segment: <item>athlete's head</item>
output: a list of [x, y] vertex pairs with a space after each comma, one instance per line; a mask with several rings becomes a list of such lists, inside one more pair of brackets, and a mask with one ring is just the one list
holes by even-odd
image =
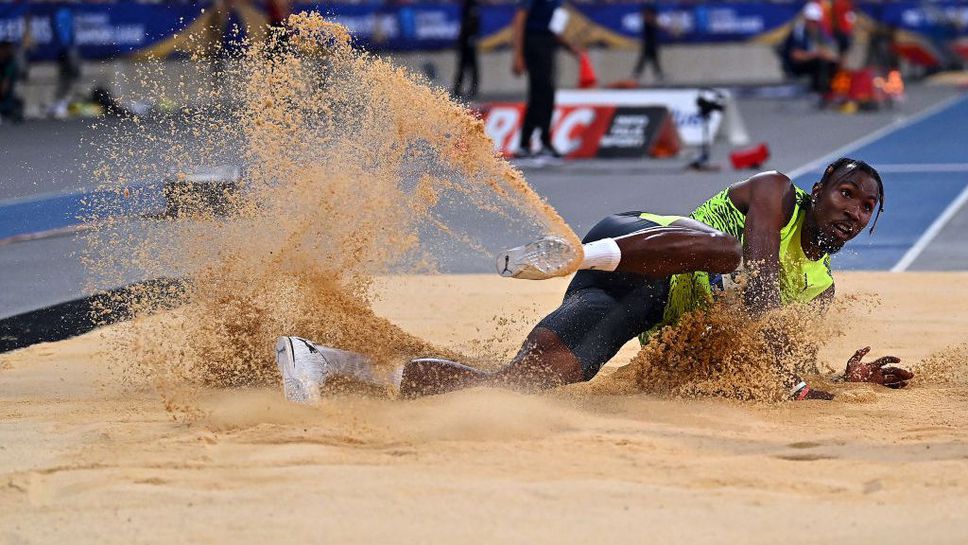
[[857, 236], [869, 223], [876, 209], [878, 216], [883, 209], [884, 195], [882, 181], [877, 171], [864, 161], [848, 158], [841, 158], [828, 165], [820, 180], [813, 186], [810, 199], [809, 230], [815, 244], [824, 252], [832, 254], [840, 250], [846, 242]]

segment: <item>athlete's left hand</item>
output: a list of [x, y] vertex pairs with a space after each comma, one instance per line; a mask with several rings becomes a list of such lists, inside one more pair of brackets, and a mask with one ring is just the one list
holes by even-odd
[[893, 356], [886, 356], [869, 363], [861, 362], [862, 358], [872, 349], [868, 346], [856, 351], [854, 355], [848, 360], [844, 379], [849, 382], [870, 382], [879, 384], [892, 388], [901, 388], [907, 385], [909, 380], [915, 376], [912, 372], [889, 364], [896, 364], [901, 362], [900, 358]]

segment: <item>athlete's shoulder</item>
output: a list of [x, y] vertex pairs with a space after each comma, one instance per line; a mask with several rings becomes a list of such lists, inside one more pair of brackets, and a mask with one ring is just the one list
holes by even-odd
[[731, 199], [738, 208], [745, 213], [753, 201], [774, 200], [784, 202], [795, 192], [795, 187], [789, 177], [782, 173], [774, 170], [759, 173], [744, 180], [736, 183], [728, 188], [728, 193]]

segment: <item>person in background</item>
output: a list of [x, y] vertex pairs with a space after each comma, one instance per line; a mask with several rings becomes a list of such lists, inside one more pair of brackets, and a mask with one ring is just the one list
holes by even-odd
[[15, 124], [23, 121], [23, 103], [15, 93], [16, 83], [20, 76], [17, 62], [15, 58], [15, 47], [13, 43], [8, 41], [0, 41], [0, 118], [12, 120]]
[[661, 29], [658, 20], [657, 12], [654, 6], [647, 5], [642, 8], [642, 39], [640, 52], [633, 71], [633, 78], [640, 83], [646, 64], [651, 64], [654, 77], [658, 81], [662, 81], [664, 77], [659, 56], [659, 33]]
[[782, 58], [785, 72], [792, 76], [809, 76], [811, 81], [811, 90], [819, 94], [823, 102], [830, 91], [831, 79], [839, 64], [840, 59], [835, 49], [833, 38], [826, 33], [822, 24], [824, 16], [823, 8], [817, 2], [808, 2], [803, 10], [801, 21], [794, 25], [782, 49]]
[[[580, 49], [560, 36], [560, 29], [552, 29], [554, 17], [567, 17], [561, 9], [561, 0], [520, 0], [512, 22], [513, 44], [513, 57], [512, 72], [516, 77], [528, 73], [528, 92], [526, 109], [516, 157], [560, 158], [561, 154], [551, 144], [551, 123], [553, 114], [556, 88], [555, 75], [555, 56], [558, 45], [562, 45], [577, 58], [581, 53]], [[531, 154], [531, 139], [536, 128], [541, 131], [541, 149]]]
[[56, 11], [53, 18], [54, 38], [59, 48], [57, 60], [59, 70], [55, 101], [48, 112], [50, 116], [60, 119], [66, 118], [74, 84], [81, 76], [80, 55], [76, 42], [73, 11], [69, 6], [63, 6]]
[[853, 42], [853, 32], [856, 19], [856, 15], [852, 0], [832, 0], [831, 7], [831, 24], [833, 37], [836, 43], [841, 65], [844, 65], [851, 46]]
[[[453, 97], [465, 97], [473, 99], [477, 96], [479, 85], [479, 72], [477, 54], [477, 45], [480, 29], [480, 10], [478, 0], [463, 0], [461, 15], [461, 24], [457, 44], [458, 60], [453, 93]], [[463, 91], [465, 74], [469, 73], [470, 87], [466, 95]]]

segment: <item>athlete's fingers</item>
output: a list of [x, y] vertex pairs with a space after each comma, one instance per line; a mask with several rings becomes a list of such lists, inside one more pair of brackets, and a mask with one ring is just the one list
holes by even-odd
[[881, 369], [885, 376], [885, 377], [889, 374], [896, 376], [903, 380], [909, 380], [914, 377], [914, 373], [910, 371], [901, 368], [895, 367], [885, 367]]
[[848, 363], [859, 363], [862, 358], [870, 351], [871, 347], [867, 346], [856, 351], [853, 356], [849, 359]]
[[905, 380], [901, 380], [896, 382], [886, 383], [883, 385], [889, 388], [895, 389], [899, 389], [905, 387], [908, 383], [909, 382]]
[[887, 364], [899, 363], [901, 362], [900, 358], [893, 356], [886, 356], [876, 359], [872, 364], [872, 365], [880, 367]]

